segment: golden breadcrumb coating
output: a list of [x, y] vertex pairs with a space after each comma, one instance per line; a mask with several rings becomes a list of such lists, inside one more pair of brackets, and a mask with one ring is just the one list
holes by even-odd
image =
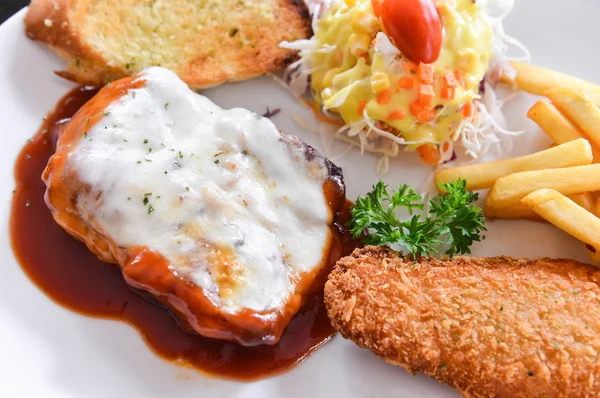
[[504, 257], [484, 258], [457, 257], [447, 262], [425, 257], [415, 261], [406, 260], [387, 248], [366, 247], [339, 261], [325, 286], [325, 300], [332, 323], [344, 337], [373, 352], [388, 362], [403, 367], [410, 372], [422, 372], [459, 390], [466, 397], [586, 397], [600, 395], [600, 269], [571, 260], [557, 259], [528, 260]]

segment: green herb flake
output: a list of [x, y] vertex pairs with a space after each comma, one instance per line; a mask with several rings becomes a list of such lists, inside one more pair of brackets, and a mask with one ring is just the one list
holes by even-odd
[[103, 110], [102, 115], [107, 116], [111, 113], [107, 111], [104, 111]]
[[214, 160], [215, 165], [216, 164], [220, 164], [220, 160], [219, 159], [215, 159], [217, 160]]
[[143, 205], [147, 205], [149, 201], [148, 197], [144, 197], [143, 200]]
[[553, 344], [554, 344], [554, 348], [558, 350], [560, 349], [560, 346], [558, 342], [556, 341], [554, 341]]
[[143, 142], [143, 144], [148, 144], [148, 139], [145, 139]]
[[153, 211], [154, 213], [154, 209], [152, 205], [151, 204], [148, 208], [148, 212], [149, 216]]
[[183, 159], [183, 155], [181, 151], [178, 151], [178, 155], [180, 159]]
[[151, 191], [150, 193], [145, 193], [144, 196], [147, 197], [152, 196], [152, 195]]
[[146, 163], [147, 162], [152, 162], [152, 160], [148, 159], [144, 159]]
[[142, 162], [143, 161], [139, 160], [135, 162], [138, 164], [141, 164]]
[[168, 109], [169, 103], [167, 103], [169, 102], [165, 103], [164, 108], [166, 111]]

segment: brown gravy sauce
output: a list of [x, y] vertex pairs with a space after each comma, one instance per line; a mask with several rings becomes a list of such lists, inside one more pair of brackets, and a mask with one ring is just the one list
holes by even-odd
[[[292, 320], [278, 343], [270, 346], [243, 347], [235, 343], [206, 338], [184, 331], [169, 312], [150, 298], [145, 298], [126, 284], [117, 265], [105, 263], [96, 258], [83, 244], [70, 236], [55, 223], [44, 201], [45, 186], [40, 176], [54, 150], [61, 127], [80, 107], [98, 92], [94, 87], [80, 87], [73, 90], [60, 100], [33, 139], [26, 145], [18, 156], [15, 168], [16, 189], [13, 198], [10, 221], [10, 233], [14, 253], [23, 270], [36, 285], [58, 304], [84, 315], [124, 321], [138, 329], [151, 349], [163, 358], [190, 366], [204, 372], [231, 379], [250, 380], [270, 376], [288, 370], [301, 362], [333, 336], [334, 331], [328, 319], [323, 301], [322, 289], [308, 301]], [[340, 256], [349, 254], [357, 245], [344, 226], [349, 219], [349, 206], [347, 202], [344, 210], [336, 215], [336, 228], [339, 232], [334, 237], [328, 267], [332, 267]], [[323, 286], [326, 272], [318, 283]]]

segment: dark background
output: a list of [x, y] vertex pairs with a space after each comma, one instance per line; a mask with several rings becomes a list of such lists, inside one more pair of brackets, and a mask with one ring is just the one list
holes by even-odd
[[29, 4], [30, 0], [0, 0], [0, 24], [9, 18], [18, 11]]

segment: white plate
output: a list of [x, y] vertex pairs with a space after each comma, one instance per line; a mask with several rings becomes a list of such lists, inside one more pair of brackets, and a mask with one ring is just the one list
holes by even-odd
[[[251, 383], [240, 383], [211, 378], [164, 361], [152, 353], [134, 329], [122, 323], [83, 317], [57, 306], [27, 279], [16, 262], [10, 247], [7, 227], [12, 192], [14, 159], [25, 141], [35, 133], [44, 115], [72, 85], [51, 73], [63, 63], [48, 49], [25, 38], [22, 11], [0, 27], [0, 114], [2, 143], [0, 152], [0, 397], [203, 397], [222, 396], [299, 397], [366, 396], [374, 393], [399, 397], [428, 397], [457, 396], [453, 390], [421, 375], [415, 377], [398, 368], [388, 365], [373, 355], [338, 336], [298, 367], [280, 376]], [[506, 31], [517, 37], [531, 50], [534, 62], [599, 83], [598, 68], [600, 57], [597, 40], [600, 35], [600, 3], [596, 0], [521, 0], [506, 23]], [[493, 255], [570, 257], [582, 261], [589, 261], [581, 244], [551, 226], [525, 221], [497, 221], [490, 223], [486, 241], [474, 247], [474, 255]], [[206, 94], [223, 107], [243, 106], [262, 114], [267, 106], [283, 108], [273, 121], [283, 130], [298, 136], [320, 149], [320, 137], [297, 126], [290, 118], [295, 113], [310, 118], [310, 113], [267, 77], [208, 90]], [[524, 116], [534, 97], [521, 95], [508, 108], [509, 125], [514, 129], [527, 129], [527, 135], [516, 140], [516, 155], [548, 146], [549, 140]], [[374, 171], [376, 159], [371, 155], [361, 156], [355, 151], [336, 163], [343, 167], [350, 199], [367, 191], [378, 178]], [[384, 178], [389, 183], [407, 182], [418, 186], [429, 177], [432, 168], [420, 165], [414, 155], [408, 155], [392, 162], [391, 173]]]

